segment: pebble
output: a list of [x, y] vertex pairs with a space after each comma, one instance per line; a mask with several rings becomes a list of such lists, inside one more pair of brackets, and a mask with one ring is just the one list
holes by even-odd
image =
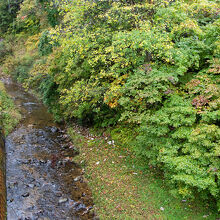
[[28, 187], [33, 188], [34, 188], [35, 185], [33, 184], [28, 184]]
[[81, 176], [77, 176], [79, 177], [74, 178], [75, 183], [76, 182], [80, 180], [81, 178]]
[[58, 197], [61, 197], [62, 195], [62, 193], [61, 192], [57, 192], [54, 194]]
[[56, 127], [52, 127], [51, 130], [52, 133], [54, 133], [58, 132], [58, 128]]
[[63, 198], [59, 199], [59, 204], [67, 202], [69, 200], [66, 198]]
[[82, 193], [82, 197], [85, 197], [86, 195], [86, 193]]
[[28, 197], [30, 195], [29, 192], [27, 192], [21, 195], [24, 197]]

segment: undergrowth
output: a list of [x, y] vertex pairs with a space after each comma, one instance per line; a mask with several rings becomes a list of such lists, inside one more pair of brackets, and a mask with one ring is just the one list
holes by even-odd
[[5, 90], [4, 86], [2, 82], [0, 82], [0, 125], [3, 129], [5, 133], [5, 135], [8, 135], [10, 131], [14, 128], [21, 118], [21, 116], [15, 106], [13, 101], [11, 97], [9, 97]]

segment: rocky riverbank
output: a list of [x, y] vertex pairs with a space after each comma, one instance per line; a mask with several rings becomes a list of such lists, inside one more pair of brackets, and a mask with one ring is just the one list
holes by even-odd
[[92, 219], [96, 218], [93, 209], [93, 202], [91, 192], [83, 176], [84, 170], [74, 162], [74, 156], [78, 153], [77, 149], [71, 141], [65, 131], [64, 127], [54, 123], [52, 116], [48, 113], [46, 108], [32, 95], [26, 92], [17, 84], [8, 79], [4, 81], [7, 92], [13, 97], [15, 103], [20, 109], [23, 118], [15, 130], [7, 136], [6, 140], [7, 158], [7, 191], [8, 219], [13, 220], [22, 219], [51, 219], [55, 220], [74, 219]]

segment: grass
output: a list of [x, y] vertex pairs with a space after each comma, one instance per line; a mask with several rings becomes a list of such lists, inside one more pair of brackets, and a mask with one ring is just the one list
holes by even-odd
[[0, 82], [0, 125], [3, 129], [6, 135], [14, 128], [21, 118], [21, 116], [14, 104], [13, 101], [8, 95], [5, 90], [4, 86], [2, 82]]
[[126, 149], [110, 143], [107, 137], [93, 136], [89, 133], [89, 130], [75, 126], [68, 129], [68, 130], [74, 144], [80, 151], [80, 155], [76, 157], [76, 161], [82, 165], [85, 169], [85, 175], [92, 191], [95, 205], [95, 210], [101, 219], [170, 219], [168, 220], [176, 219], [180, 220], [183, 219], [216, 219], [219, 217], [208, 206], [208, 204], [201, 203], [199, 200], [192, 202], [179, 199], [172, 197], [168, 191], [169, 188], [163, 180], [163, 176], [155, 171], [151, 170], [142, 170], [141, 161], [137, 159]]

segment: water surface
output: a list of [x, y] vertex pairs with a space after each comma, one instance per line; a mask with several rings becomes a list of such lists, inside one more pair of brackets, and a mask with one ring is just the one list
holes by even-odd
[[77, 153], [77, 149], [66, 134], [65, 129], [54, 123], [53, 118], [47, 111], [44, 105], [31, 94], [24, 91], [21, 86], [9, 79], [2, 79], [8, 92], [14, 100], [15, 104], [20, 108], [23, 117], [21, 122], [13, 132], [6, 138], [7, 166], [7, 194], [8, 216], [8, 220], [49, 219], [53, 220], [76, 219], [95, 219], [93, 209], [93, 202], [91, 197], [91, 193], [83, 177], [83, 171], [74, 161], [74, 157]]

